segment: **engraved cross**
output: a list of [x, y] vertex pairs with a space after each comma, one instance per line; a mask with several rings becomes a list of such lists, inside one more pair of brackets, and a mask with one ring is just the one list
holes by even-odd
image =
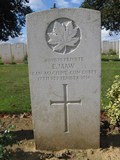
[[68, 100], [68, 85], [67, 84], [63, 84], [63, 86], [64, 100], [62, 101], [54, 101], [50, 100], [50, 105], [54, 105], [58, 104], [59, 105], [63, 104], [64, 106], [64, 110], [65, 124], [65, 132], [69, 132], [69, 126], [68, 121], [69, 123], [69, 119], [68, 116], [69, 118], [68, 111], [68, 105], [71, 104], [80, 104], [81, 102], [81, 100], [71, 100], [73, 101]]

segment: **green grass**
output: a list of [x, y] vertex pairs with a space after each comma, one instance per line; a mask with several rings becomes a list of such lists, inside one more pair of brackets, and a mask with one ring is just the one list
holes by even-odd
[[110, 55], [106, 54], [108, 55], [102, 54], [102, 59], [108, 60], [112, 60], [119, 59], [119, 56], [117, 55]]
[[108, 100], [106, 97], [107, 89], [112, 85], [115, 75], [120, 75], [120, 61], [114, 62], [116, 61], [110, 61], [106, 62], [102, 62], [102, 71], [101, 86], [101, 104], [103, 104], [102, 108], [107, 105], [109, 101]]
[[15, 65], [11, 64], [13, 65], [0, 65], [0, 112], [4, 112], [15, 113], [29, 112], [31, 110], [30, 107], [30, 95], [29, 90], [28, 73], [28, 68], [26, 64], [17, 65], [13, 64]]
[[[30, 100], [29, 84], [28, 77], [28, 66], [27, 64], [23, 64], [15, 65], [17, 64], [12, 64], [10, 65], [0, 65], [0, 112], [3, 113], [20, 113], [27, 112], [31, 111]], [[104, 106], [108, 104], [108, 100], [106, 98], [107, 89], [110, 87], [113, 81], [115, 75], [120, 75], [120, 62], [110, 61], [106, 62], [102, 62], [102, 69], [101, 88], [102, 92], [101, 93], [101, 103]]]

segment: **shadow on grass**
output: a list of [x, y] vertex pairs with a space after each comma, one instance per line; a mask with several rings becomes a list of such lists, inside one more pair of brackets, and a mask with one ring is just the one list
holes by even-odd
[[[43, 160], [50, 159], [54, 157], [55, 158], [56, 157], [53, 153], [52, 151], [48, 153], [44, 152], [46, 151], [42, 152], [41, 151], [31, 152], [24, 152], [23, 150], [19, 149], [17, 149], [16, 152], [13, 153], [12, 151], [12, 155], [14, 158], [14, 160]], [[68, 153], [64, 153], [57, 157], [58, 159], [67, 160], [71, 159], [71, 154], [69, 151]]]
[[[109, 135], [101, 135], [100, 138], [100, 147], [103, 148], [109, 148], [111, 146], [116, 147], [120, 147], [120, 134], [112, 135], [113, 134]], [[13, 132], [15, 135], [18, 142], [23, 140], [27, 140], [34, 139], [34, 137], [33, 130], [21, 130], [17, 131], [13, 131]]]
[[16, 139], [18, 142], [23, 140], [27, 140], [34, 139], [33, 130], [20, 130], [16, 131], [13, 131], [11, 132], [15, 135]]
[[101, 148], [107, 148], [111, 146], [116, 147], [120, 147], [120, 134], [115, 134], [117, 135], [103, 135], [101, 136], [100, 145]]
[[120, 61], [120, 59], [112, 59], [108, 58], [110, 59], [103, 58], [100, 60], [105, 61]]
[[47, 153], [37, 152], [25, 152], [19, 149], [17, 149], [16, 152], [12, 153], [12, 155], [14, 158], [14, 160], [44, 160], [49, 159], [55, 156], [51, 153]]

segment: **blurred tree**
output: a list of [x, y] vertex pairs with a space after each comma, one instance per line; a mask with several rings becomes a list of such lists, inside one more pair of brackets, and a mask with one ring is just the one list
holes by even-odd
[[81, 5], [80, 7], [92, 9], [95, 9], [101, 11], [101, 22], [102, 28], [106, 28], [106, 30], [110, 30], [110, 33], [115, 32], [117, 34], [119, 31], [120, 33], [120, 0], [85, 0]]
[[10, 35], [12, 38], [17, 37], [20, 35], [21, 35], [21, 30], [22, 28], [25, 24], [25, 15], [32, 12], [31, 8], [27, 5], [29, 2], [29, 0], [0, 0], [0, 40], [5, 41], [7, 41], [9, 38]]

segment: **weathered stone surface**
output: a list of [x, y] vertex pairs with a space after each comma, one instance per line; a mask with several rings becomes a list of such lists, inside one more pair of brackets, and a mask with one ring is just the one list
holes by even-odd
[[100, 13], [97, 11], [85, 9], [55, 9], [53, 10], [29, 14], [27, 17], [27, 34], [28, 46], [29, 68], [29, 73], [31, 96], [34, 131], [36, 145], [37, 149], [53, 149], [57, 150], [67, 148], [95, 148], [99, 147], [100, 111], [100, 77], [101, 73], [100, 58]]
[[14, 58], [14, 62], [17, 63], [23, 63], [24, 57], [24, 43], [14, 43], [16, 44], [12, 44], [11, 47], [12, 51], [12, 55]]
[[6, 64], [12, 63], [12, 58], [11, 49], [11, 45], [7, 43], [3, 43], [5, 44], [1, 44], [1, 58], [3, 63]]

